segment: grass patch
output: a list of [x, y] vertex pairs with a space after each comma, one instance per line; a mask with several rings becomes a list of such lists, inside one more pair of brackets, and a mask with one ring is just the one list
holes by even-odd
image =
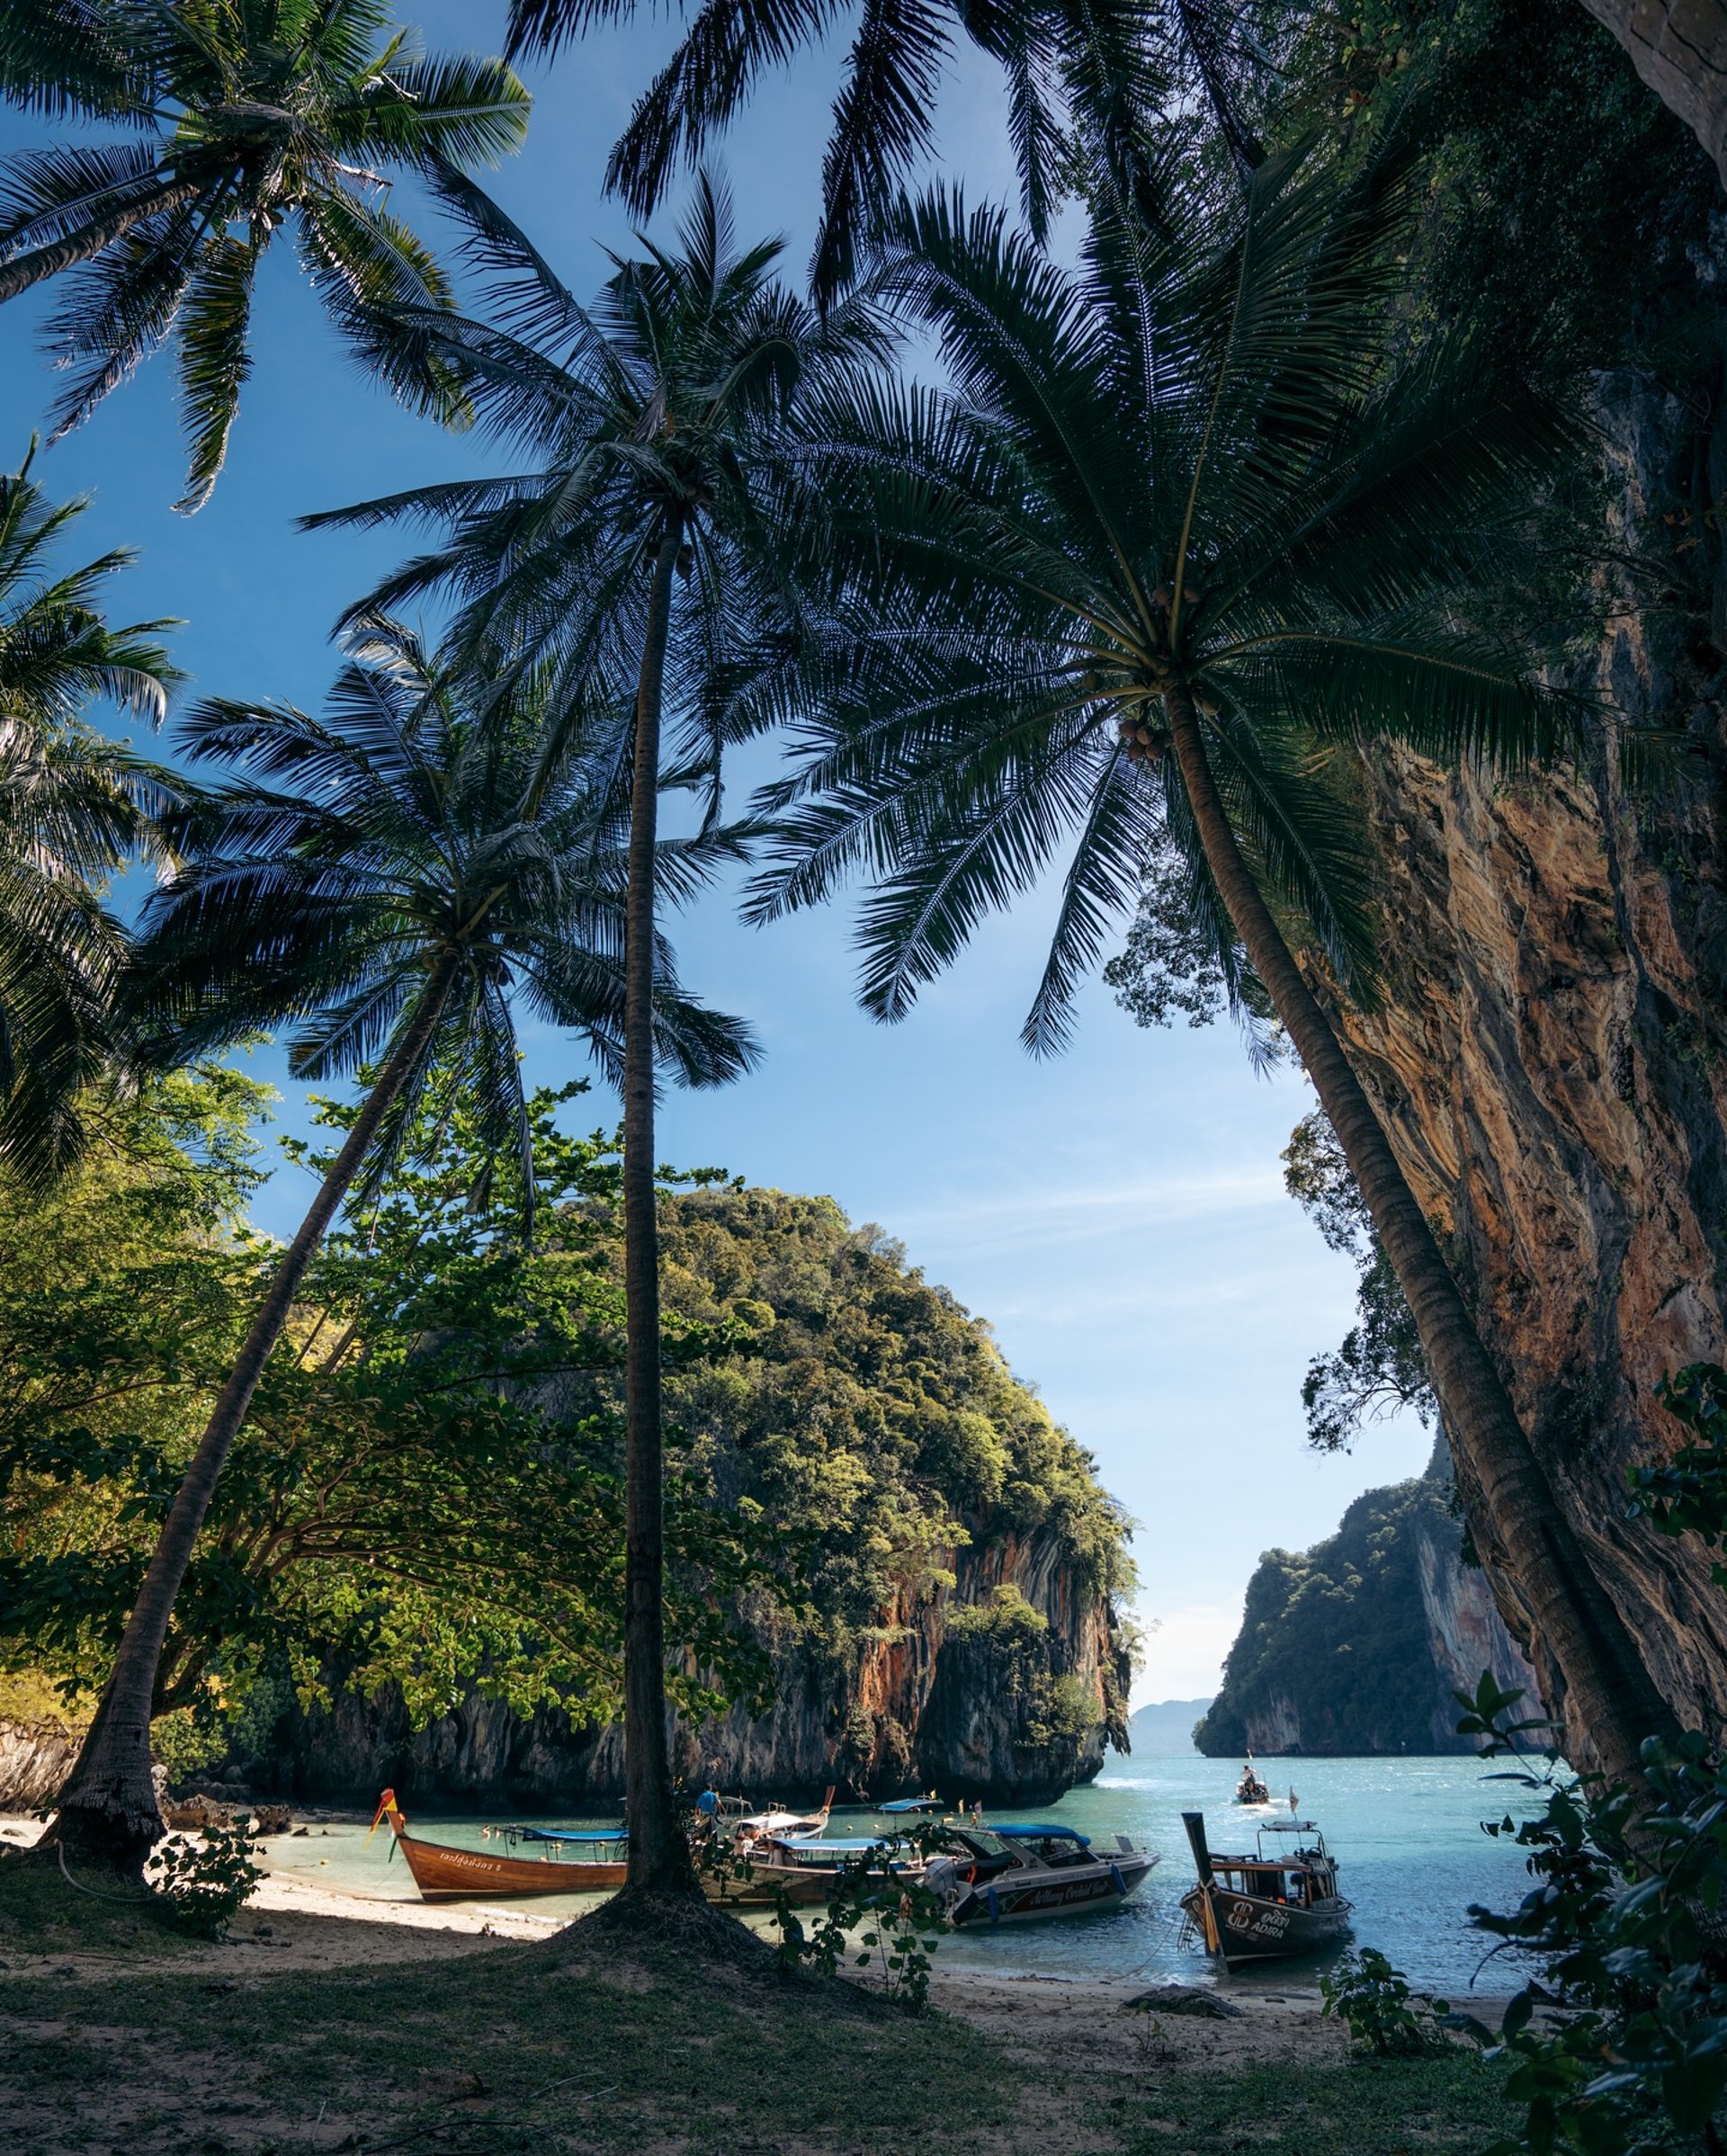
[[[254, 2152], [392, 2143], [478, 2151], [673, 2150], [696, 2156], [809, 2150], [882, 2156], [924, 2143], [939, 2119], [945, 2145], [964, 2150], [1007, 2116], [1016, 2077], [988, 2039], [954, 2024], [861, 2010], [855, 1995], [813, 1982], [767, 1983], [639, 1958], [607, 1973], [566, 1964], [539, 1946], [393, 1968], [247, 1978], [139, 1975], [123, 1982], [43, 1976], [0, 1981], [0, 2114], [19, 2122], [13, 2148], [103, 2151], [173, 2129], [163, 2147]], [[148, 2075], [112, 2071], [148, 2041]], [[963, 2126], [953, 2131], [955, 2091], [964, 2089]]]
[[1502, 2096], [1504, 2071], [1460, 2048], [1454, 2053], [1423, 2059], [1355, 2060], [1340, 2066], [1275, 2064], [1206, 2073], [1186, 2071], [1157, 2077], [1136, 2097], [1115, 2096], [1109, 2106], [1110, 2121], [1127, 2156], [1217, 2156], [1217, 2151], [1249, 2151], [1258, 2156], [1427, 2156], [1431, 2152], [1477, 2152], [1512, 2129], [1517, 2120]]
[[162, 1910], [102, 1883], [99, 1892], [80, 1892], [69, 1888], [55, 1866], [0, 1844], [0, 1966], [8, 1955], [95, 1954], [131, 1961], [172, 1955], [184, 1951], [189, 1942]]
[[836, 1983], [780, 1979], [765, 1951], [703, 1960], [669, 1932], [641, 1937], [582, 1925], [553, 1940], [379, 1965], [271, 1971], [261, 1947], [193, 1947], [144, 1912], [84, 1901], [49, 1870], [0, 1858], [0, 1965], [13, 1948], [79, 1956], [0, 1973], [0, 2147], [22, 2156], [332, 2156], [337, 2151], [477, 2156], [899, 2156], [935, 2148], [951, 2156], [1413, 2156], [1475, 2154], [1512, 2125], [1499, 2070], [1466, 2053], [1412, 2060], [1151, 2066], [1087, 2047], [1083, 2021], [1025, 2026], [1011, 2051], [990, 2034], [944, 2015], [913, 2020]]

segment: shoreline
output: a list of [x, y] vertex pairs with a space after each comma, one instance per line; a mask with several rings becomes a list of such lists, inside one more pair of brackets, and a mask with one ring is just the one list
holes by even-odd
[[[1198, 1965], [1185, 1988], [1211, 1994], [1233, 2011], [1217, 2018], [1133, 2008], [1132, 2002], [1163, 1985], [1139, 1974], [1083, 1977], [944, 1966], [937, 1950], [931, 1975], [931, 2003], [1016, 2047], [1035, 2049], [1058, 2038], [1105, 2061], [1155, 2055], [1168, 2063], [1342, 2056], [1348, 2047], [1344, 2026], [1324, 2017], [1319, 1984], [1306, 1974], [1242, 1988]], [[548, 1914], [503, 1903], [434, 1904], [371, 1896], [267, 1870], [223, 1941], [177, 1946], [153, 1966], [193, 1973], [217, 1967], [225, 1974], [375, 1969], [390, 1964], [461, 1958], [503, 1946], [547, 1942], [588, 1912]], [[0, 1950], [0, 1967], [19, 1974], [33, 1964], [100, 1977], [112, 1976], [112, 1958], [59, 1952], [37, 1955]], [[29, 1847], [42, 1830], [37, 1821], [0, 1815], [0, 1846]], [[1470, 1993], [1458, 2002], [1496, 2026], [1509, 1998]]]

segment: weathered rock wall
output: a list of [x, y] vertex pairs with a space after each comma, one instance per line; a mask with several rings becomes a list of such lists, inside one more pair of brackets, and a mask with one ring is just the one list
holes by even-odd
[[[1461, 1535], [1425, 1518], [1414, 1525], [1417, 1574], [1436, 1684], [1429, 1726], [1435, 1751], [1473, 1749], [1473, 1741], [1458, 1739], [1456, 1694], [1473, 1695], [1482, 1672], [1490, 1671], [1503, 1690], [1523, 1690], [1527, 1695], [1527, 1711], [1535, 1712], [1540, 1697], [1540, 1678], [1506, 1624], [1483, 1570], [1460, 1561]], [[1449, 1459], [1436, 1461], [1437, 1472], [1450, 1479]]]
[[76, 1758], [82, 1740], [79, 1734], [51, 1722], [0, 1718], [0, 1812], [31, 1812], [46, 1805], [57, 1795]]
[[[932, 1600], [887, 1612], [850, 1666], [837, 1668], [801, 1651], [786, 1659], [771, 1713], [755, 1719], [740, 1709], [701, 1728], [673, 1725], [674, 1768], [685, 1781], [802, 1802], [835, 1784], [846, 1794], [885, 1797], [935, 1786], [946, 1795], [1000, 1803], [1044, 1803], [1099, 1771], [1113, 1720], [1118, 1731], [1129, 1678], [1124, 1645], [1107, 1599], [1086, 1591], [1060, 1538], [1051, 1532], [992, 1536], [986, 1518], [974, 1521], [972, 1543], [951, 1554], [957, 1586]], [[406, 1800], [483, 1807], [559, 1808], [618, 1802], [624, 1789], [622, 1730], [574, 1728], [561, 1713], [541, 1710], [528, 1720], [477, 1694], [426, 1730], [412, 1731], [399, 1697], [389, 1692], [371, 1701], [339, 1693], [330, 1711], [293, 1712], [277, 1727], [269, 1758], [244, 1764], [254, 1790], [306, 1801], [367, 1804], [389, 1784]], [[991, 1612], [1001, 1590], [1012, 1590], [1035, 1615], [1007, 1633], [986, 1625], [950, 1629], [957, 1611]]]
[[[1709, 1555], [1693, 1538], [1674, 1543], [1625, 1519], [1625, 1469], [1671, 1452], [1682, 1433], [1652, 1396], [1657, 1380], [1688, 1362], [1727, 1353], [1727, 901], [1723, 881], [1723, 678], [1727, 628], [1721, 525], [1727, 521], [1727, 434], [1697, 416], [1722, 408], [1720, 365], [1714, 395], [1669, 396], [1638, 376], [1610, 380], [1602, 398], [1615, 463], [1617, 542], [1662, 573], [1629, 588], [1600, 652], [1597, 684], [1628, 729], [1669, 729], [1684, 747], [1653, 793], [1627, 796], [1614, 739], [1604, 739], [1585, 768], [1509, 787], [1438, 773], [1410, 756], [1376, 756], [1363, 774], [1371, 813], [1383, 843], [1388, 992], [1378, 1013], [1347, 1023], [1401, 1159], [1428, 1212], [1454, 1238], [1458, 1264], [1547, 1473], [1667, 1695], [1687, 1724], [1718, 1729], [1727, 1718], [1727, 1599], [1708, 1582]], [[1508, 1617], [1529, 1647], [1555, 1707], [1562, 1690], [1517, 1598], [1517, 1585], [1464, 1490], [1472, 1523]]]

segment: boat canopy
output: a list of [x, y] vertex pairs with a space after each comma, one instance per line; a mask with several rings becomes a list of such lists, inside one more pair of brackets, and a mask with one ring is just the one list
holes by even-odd
[[1070, 1828], [1056, 1825], [1042, 1824], [1026, 1825], [1018, 1824], [1006, 1825], [998, 1824], [992, 1829], [996, 1834], [1007, 1840], [1042, 1838], [1054, 1838], [1073, 1842], [1082, 1848], [1090, 1847], [1090, 1838]]
[[877, 1809], [884, 1815], [896, 1815], [942, 1812], [946, 1808], [940, 1798], [908, 1798], [886, 1802]]
[[517, 1826], [506, 1830], [520, 1838], [568, 1844], [617, 1845], [629, 1840], [628, 1830], [622, 1829], [608, 1832], [595, 1831], [590, 1829], [568, 1830]]
[[784, 1847], [802, 1853], [816, 1852], [838, 1856], [860, 1853], [889, 1847], [888, 1842], [880, 1837], [824, 1838], [794, 1837], [787, 1835], [773, 1838]]

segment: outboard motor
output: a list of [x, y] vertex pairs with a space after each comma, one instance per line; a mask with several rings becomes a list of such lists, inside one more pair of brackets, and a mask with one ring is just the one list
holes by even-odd
[[1181, 1816], [1194, 1857], [1198, 1879], [1202, 1884], [1209, 1881], [1212, 1875], [1212, 1866], [1204, 1825], [1204, 1813], [1197, 1812], [1184, 1812]]

